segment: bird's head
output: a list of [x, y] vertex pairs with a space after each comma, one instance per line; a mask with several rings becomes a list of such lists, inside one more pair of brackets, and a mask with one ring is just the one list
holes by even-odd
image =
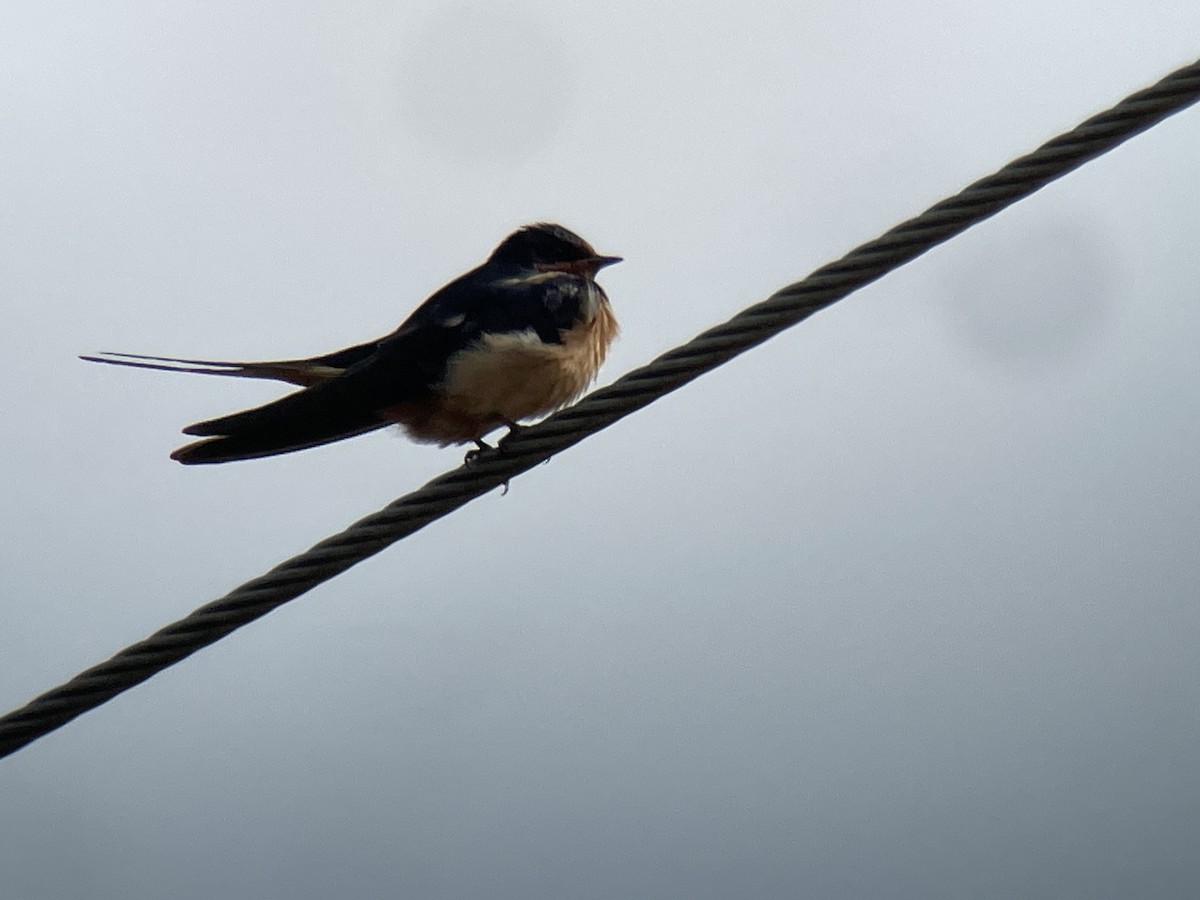
[[521, 228], [506, 237], [491, 255], [490, 261], [531, 268], [543, 271], [558, 271], [593, 276], [602, 268], [621, 261], [621, 257], [599, 255], [587, 241], [564, 227], [548, 223], [536, 223]]

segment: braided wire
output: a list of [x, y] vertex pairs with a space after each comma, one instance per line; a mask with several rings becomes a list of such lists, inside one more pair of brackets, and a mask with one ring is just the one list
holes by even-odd
[[8, 755], [239, 628], [260, 617], [560, 452], [839, 300], [1200, 99], [1200, 59], [1094, 117], [842, 257], [628, 374], [549, 418], [506, 439], [502, 449], [482, 452], [471, 463], [446, 473], [294, 557], [11, 712], [0, 718], [0, 757]]

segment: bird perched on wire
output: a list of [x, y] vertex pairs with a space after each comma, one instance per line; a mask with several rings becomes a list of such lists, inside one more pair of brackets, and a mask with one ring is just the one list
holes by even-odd
[[108, 353], [80, 358], [90, 361], [140, 368], [279, 380], [303, 388], [266, 405], [189, 425], [183, 433], [204, 438], [173, 451], [172, 458], [184, 464], [208, 464], [270, 456], [321, 445], [392, 425], [400, 425], [413, 440], [444, 445], [473, 442], [485, 449], [484, 435], [504, 425], [515, 431], [520, 421], [547, 414], [577, 398], [595, 377], [619, 329], [607, 297], [595, 278], [600, 269], [620, 261], [619, 257], [599, 255], [588, 242], [562, 226], [542, 222], [520, 228], [504, 239], [482, 265], [454, 280], [426, 299], [397, 330], [383, 338], [317, 357], [263, 362], [230, 362]]

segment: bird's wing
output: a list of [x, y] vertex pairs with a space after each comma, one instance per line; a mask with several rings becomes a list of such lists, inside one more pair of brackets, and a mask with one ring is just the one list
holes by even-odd
[[451, 332], [463, 348], [486, 334], [534, 331], [544, 343], [561, 343], [561, 334], [577, 322], [599, 287], [584, 277], [570, 273], [551, 271], [541, 272], [492, 264], [470, 272], [438, 291], [420, 306], [393, 334], [381, 341], [379, 345], [417, 333]]
[[[412, 317], [393, 334], [371, 345], [371, 351], [335, 375], [263, 406], [200, 422], [186, 427], [183, 433], [207, 438], [176, 450], [171, 457], [185, 464], [215, 463], [274, 455], [321, 445], [387, 426], [396, 420], [393, 410], [402, 404], [429, 401], [454, 352], [472, 341], [468, 319], [456, 313], [440, 315], [444, 305], [427, 302], [419, 309], [425, 321], [413, 321]], [[336, 355], [320, 359], [324, 365], [346, 363]]]
[[274, 455], [324, 444], [386, 426], [394, 421], [387, 411], [401, 403], [418, 401], [429, 393], [429, 379], [406, 358], [404, 342], [391, 342], [387, 349], [377, 348], [371, 356], [337, 375], [262, 406], [190, 425], [183, 433], [207, 438], [176, 450], [171, 457], [186, 464], [223, 462]]
[[[386, 426], [396, 420], [390, 411], [403, 404], [429, 401], [446, 373], [450, 359], [488, 334], [533, 331], [546, 343], [560, 343], [562, 332], [571, 328], [594, 289], [581, 277], [560, 273], [503, 272], [500, 277], [486, 277], [478, 269], [451, 283], [428, 299], [394, 333], [370, 346], [371, 350], [335, 376], [260, 407], [193, 424], [184, 433], [207, 438], [178, 449], [171, 457], [186, 464], [212, 463], [274, 455], [327, 443]], [[317, 359], [323, 365], [338, 365], [349, 360], [336, 354]]]

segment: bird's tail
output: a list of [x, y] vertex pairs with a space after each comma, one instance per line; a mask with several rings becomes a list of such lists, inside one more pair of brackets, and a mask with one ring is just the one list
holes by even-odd
[[84, 355], [79, 358], [86, 361], [152, 370], [241, 377], [275, 380], [303, 386], [311, 386], [341, 374], [346, 368], [328, 364], [324, 358], [254, 362], [238, 362], [149, 356], [136, 354], [104, 352], [96, 355]]

